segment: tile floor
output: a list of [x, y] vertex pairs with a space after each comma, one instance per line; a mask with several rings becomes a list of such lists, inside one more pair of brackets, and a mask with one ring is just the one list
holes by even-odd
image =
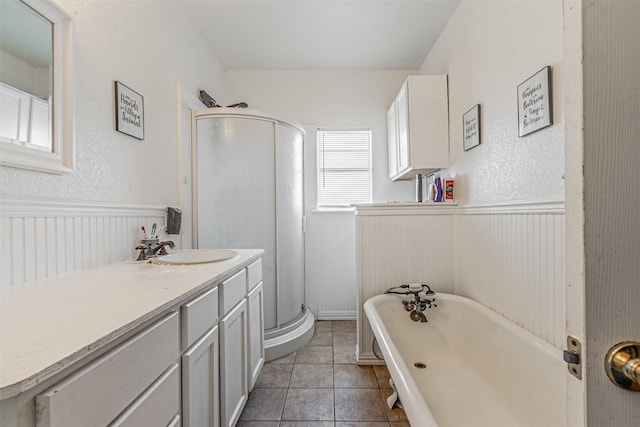
[[315, 334], [308, 344], [296, 352], [265, 364], [240, 418], [239, 427], [410, 427], [404, 412], [398, 408], [391, 410], [387, 407], [385, 400], [391, 393], [388, 370], [383, 366], [357, 366], [355, 358], [356, 328], [355, 321], [318, 321]]

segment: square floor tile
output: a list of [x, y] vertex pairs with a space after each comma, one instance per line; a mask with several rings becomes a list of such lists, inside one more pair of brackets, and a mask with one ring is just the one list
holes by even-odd
[[378, 389], [378, 384], [374, 371], [371, 366], [345, 365], [334, 365], [334, 388], [356, 388], [363, 389], [367, 388]]
[[333, 350], [334, 364], [356, 364], [357, 362], [355, 354], [355, 345], [334, 345]]
[[391, 385], [390, 385], [389, 381], [391, 377], [387, 367], [384, 365], [374, 365], [374, 370], [378, 383], [379, 389], [391, 389]]
[[333, 364], [333, 355], [332, 346], [309, 346], [301, 348], [297, 352], [295, 362], [297, 364]]
[[249, 398], [240, 417], [240, 421], [280, 421], [287, 394], [287, 388], [278, 389], [272, 388], [256, 389], [249, 394]]
[[335, 389], [335, 417], [336, 421], [388, 421], [385, 409], [386, 404], [382, 399], [379, 389]]
[[389, 427], [389, 423], [387, 422], [355, 422], [351, 421], [353, 422], [337, 422], [335, 426], [336, 427]]
[[239, 421], [236, 425], [236, 427], [279, 427], [280, 423], [277, 421]]
[[293, 364], [295, 360], [296, 355], [296, 351], [280, 358], [269, 361], [267, 364]]
[[[389, 421], [395, 421], [393, 422], [403, 421], [407, 421], [406, 415], [403, 409], [396, 406], [392, 410], [385, 403], [384, 407]], [[380, 391], [382, 399], [386, 402], [386, 398], [392, 393], [392, 389], [381, 389]]]
[[310, 341], [305, 345], [310, 346], [328, 346], [332, 345], [332, 341], [333, 333], [330, 331], [320, 331], [316, 330], [314, 335]]
[[256, 388], [288, 388], [294, 364], [265, 364], [262, 368], [255, 385]]
[[335, 320], [334, 322], [333, 320], [332, 330], [335, 331], [356, 331], [357, 327], [356, 326], [356, 321], [354, 320]]
[[279, 427], [334, 427], [334, 423], [331, 421], [282, 421]]
[[315, 330], [318, 331], [331, 331], [332, 329], [332, 321], [328, 320], [329, 321], [317, 321], [315, 324]]
[[332, 389], [289, 389], [286, 400], [282, 416], [282, 420], [306, 421], [310, 420], [327, 421], [333, 421], [334, 417], [334, 398]]
[[333, 345], [356, 345], [356, 331], [341, 331], [337, 332], [333, 331]]
[[333, 365], [329, 364], [296, 364], [291, 377], [290, 388], [334, 388], [333, 375]]

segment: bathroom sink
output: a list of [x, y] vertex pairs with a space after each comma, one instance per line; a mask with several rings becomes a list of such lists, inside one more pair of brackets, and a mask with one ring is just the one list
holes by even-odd
[[152, 258], [152, 263], [163, 264], [169, 264], [173, 265], [178, 264], [196, 264], [220, 261], [232, 258], [238, 255], [236, 251], [224, 249], [201, 249], [197, 250], [189, 250], [179, 251], [165, 255], [159, 256], [156, 258]]

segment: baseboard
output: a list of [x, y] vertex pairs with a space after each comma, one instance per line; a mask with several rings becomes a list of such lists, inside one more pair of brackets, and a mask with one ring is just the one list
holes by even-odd
[[356, 320], [356, 311], [322, 311], [317, 314], [317, 320]]

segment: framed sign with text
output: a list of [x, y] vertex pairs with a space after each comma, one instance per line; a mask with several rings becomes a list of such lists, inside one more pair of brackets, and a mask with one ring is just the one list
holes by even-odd
[[463, 115], [463, 145], [464, 151], [466, 151], [477, 146], [481, 143], [480, 114], [480, 105], [478, 103]]
[[551, 67], [546, 66], [517, 87], [518, 103], [518, 115], [519, 137], [522, 137], [551, 125], [553, 118], [552, 114], [551, 91]]
[[141, 140], [144, 140], [144, 109], [143, 96], [139, 94], [120, 82], [116, 80], [115, 87], [116, 130]]

